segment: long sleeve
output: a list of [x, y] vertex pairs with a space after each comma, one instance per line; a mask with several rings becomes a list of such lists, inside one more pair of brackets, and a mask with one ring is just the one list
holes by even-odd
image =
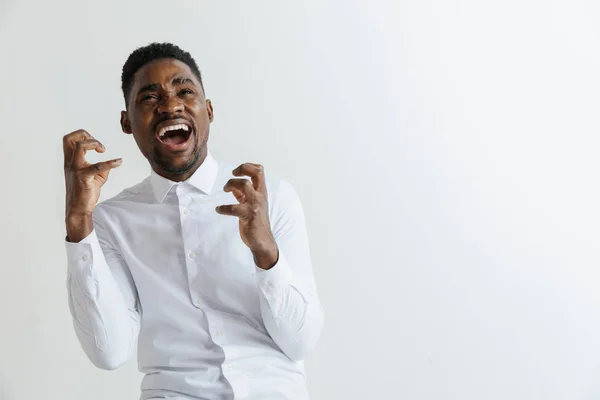
[[324, 321], [324, 314], [317, 293], [311, 262], [304, 215], [300, 201], [293, 187], [287, 181], [281, 180], [272, 199], [271, 216], [273, 231], [279, 250], [279, 258], [277, 264], [269, 270], [263, 270], [257, 267], [256, 273], [263, 321], [267, 330], [274, 341], [289, 358], [295, 361], [303, 360], [315, 346], [321, 333]]
[[106, 240], [104, 231], [95, 217], [94, 222], [95, 230], [81, 242], [75, 243], [66, 242], [68, 267], [67, 274], [67, 285], [69, 305], [76, 334], [83, 349], [93, 364], [99, 368], [109, 370], [118, 368], [131, 358], [140, 328], [140, 318], [137, 305], [137, 294], [130, 272], [121, 256]]

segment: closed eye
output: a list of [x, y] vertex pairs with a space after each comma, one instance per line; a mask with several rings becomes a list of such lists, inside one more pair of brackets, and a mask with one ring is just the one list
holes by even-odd
[[148, 94], [150, 95], [146, 95], [142, 96], [140, 100], [143, 102], [148, 102], [154, 100], [158, 98], [156, 95], [154, 95]]

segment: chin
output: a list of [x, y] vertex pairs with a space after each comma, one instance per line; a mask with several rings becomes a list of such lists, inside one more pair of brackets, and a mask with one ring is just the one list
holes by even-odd
[[154, 155], [153, 160], [154, 164], [158, 166], [160, 169], [169, 174], [175, 175], [179, 175], [187, 173], [195, 167], [200, 157], [200, 151], [198, 148], [195, 152], [184, 159], [170, 160], [164, 158], [166, 157], [161, 157], [156, 154]]

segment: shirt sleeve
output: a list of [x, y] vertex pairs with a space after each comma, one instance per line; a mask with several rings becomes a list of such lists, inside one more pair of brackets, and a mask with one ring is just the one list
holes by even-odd
[[138, 310], [137, 292], [129, 269], [118, 251], [110, 243], [105, 230], [101, 223], [94, 216], [94, 231], [79, 243], [66, 242], [67, 262], [67, 286], [69, 305], [75, 331], [82, 348], [95, 366], [104, 369], [117, 369], [131, 358], [140, 328], [140, 316]]
[[256, 268], [256, 274], [263, 321], [267, 330], [274, 341], [289, 358], [295, 361], [303, 360], [315, 346], [321, 333], [324, 321], [324, 314], [317, 293], [312, 267], [303, 209], [296, 191], [287, 181], [281, 180], [275, 194], [271, 199], [271, 222], [273, 233], [279, 249], [279, 258], [275, 266], [268, 270]]

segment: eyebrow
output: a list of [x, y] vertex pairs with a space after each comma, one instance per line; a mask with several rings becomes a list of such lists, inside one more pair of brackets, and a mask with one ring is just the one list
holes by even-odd
[[[157, 83], [154, 83], [146, 85], [138, 90], [137, 95], [138, 95], [144, 92], [148, 92], [155, 91], [159, 89], [160, 89], [161, 85]], [[190, 84], [195, 85], [194, 81], [192, 79], [185, 77], [176, 77], [172, 80], [172, 84], [175, 85]]]
[[190, 84], [195, 85], [193, 80], [187, 77], [175, 77], [172, 82], [172, 84], [177, 85], [186, 84]]
[[160, 88], [160, 84], [156, 83], [152, 83], [154, 84], [150, 84], [143, 87], [138, 90], [137, 95], [138, 95], [144, 92], [156, 91], [157, 90]]

